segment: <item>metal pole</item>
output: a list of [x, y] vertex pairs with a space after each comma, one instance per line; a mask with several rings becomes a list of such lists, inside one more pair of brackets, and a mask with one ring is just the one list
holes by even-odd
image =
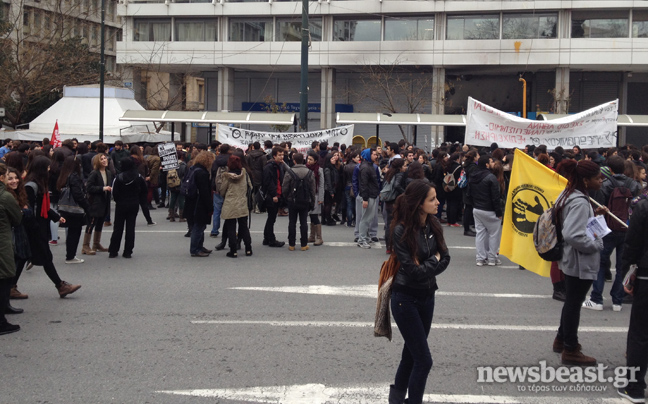
[[174, 142], [175, 125], [175, 122], [172, 122], [171, 125], [171, 141]]
[[99, 123], [99, 139], [102, 143], [104, 139], [104, 90], [105, 68], [105, 0], [101, 0], [101, 25], [100, 34], [101, 38], [100, 43], [100, 99]]
[[302, 31], [301, 54], [301, 81], [300, 104], [300, 131], [308, 131], [308, 54], [309, 32], [308, 0], [302, 0]]
[[519, 81], [523, 82], [523, 118], [527, 119], [527, 84], [526, 80], [520, 77], [519, 80]]
[[[377, 147], [380, 143], [380, 138], [379, 125], [376, 125], [376, 145]], [[368, 146], [370, 146], [369, 144]]]

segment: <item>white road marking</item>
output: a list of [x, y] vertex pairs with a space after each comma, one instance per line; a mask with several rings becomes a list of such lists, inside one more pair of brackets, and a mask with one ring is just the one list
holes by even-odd
[[[354, 328], [374, 328], [374, 322], [330, 321], [285, 321], [263, 320], [192, 320], [191, 324], [202, 325], [262, 325], [276, 327], [331, 327]], [[499, 325], [487, 324], [470, 324], [432, 323], [432, 329], [482, 330], [487, 331], [514, 331], [537, 332], [554, 332], [558, 329], [556, 325], [546, 326]], [[627, 333], [628, 327], [579, 327], [579, 331], [585, 332], [608, 333]], [[396, 323], [392, 323], [392, 327], [397, 327]]]
[[[377, 298], [377, 285], [339, 286], [317, 285], [311, 285], [309, 286], [262, 287], [235, 287], [230, 289], [238, 290], [259, 291], [306, 294], [345, 296]], [[533, 295], [505, 293], [492, 293], [460, 292], [438, 291], [435, 293], [439, 296], [470, 297], [512, 298], [547, 299], [551, 299], [552, 295]]]
[[[290, 404], [381, 404], [386, 402], [389, 388], [387, 384], [379, 384], [364, 386], [328, 387], [322, 384], [297, 385], [220, 389], [169, 390], [155, 392], [159, 393], [188, 396], [234, 400], [259, 403]], [[525, 397], [503, 396], [471, 395], [426, 394], [423, 402], [430, 403], [511, 404], [535, 403], [540, 404], [554, 404], [559, 402], [567, 404], [592, 402], [591, 398], [587, 399], [575, 397], [541, 397], [537, 395]], [[607, 403], [622, 403], [624, 399], [616, 398], [600, 398], [596, 402]]]

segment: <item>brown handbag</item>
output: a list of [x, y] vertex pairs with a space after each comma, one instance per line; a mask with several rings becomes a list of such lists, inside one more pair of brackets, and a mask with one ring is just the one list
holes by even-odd
[[386, 337], [391, 341], [392, 337], [390, 308], [390, 302], [393, 279], [400, 267], [400, 263], [397, 259], [396, 254], [392, 253], [388, 259], [383, 263], [380, 272], [378, 288], [378, 293], [374, 329], [374, 337]]

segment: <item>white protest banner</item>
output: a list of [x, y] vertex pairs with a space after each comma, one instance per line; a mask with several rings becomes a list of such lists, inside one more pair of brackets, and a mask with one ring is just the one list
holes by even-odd
[[299, 152], [304, 153], [311, 149], [312, 141], [327, 142], [332, 145], [335, 141], [349, 146], [352, 145], [354, 125], [345, 126], [308, 132], [288, 133], [290, 132], [263, 132], [218, 125], [218, 139], [221, 143], [225, 143], [238, 148], [247, 149], [248, 145], [258, 141], [263, 145], [264, 140], [270, 140], [274, 143], [291, 142], [293, 147]]
[[526, 145], [546, 145], [550, 151], [559, 146], [570, 148], [577, 145], [583, 148], [616, 147], [617, 135], [618, 100], [612, 101], [573, 115], [549, 121], [540, 121], [524, 119], [498, 110], [469, 97], [465, 140], [465, 144], [474, 145], [489, 146], [495, 142], [501, 148], [522, 148]]
[[173, 169], [177, 169], [179, 165], [177, 156], [176, 145], [173, 143], [165, 143], [161, 144], [158, 144], [158, 149], [159, 155], [161, 159], [161, 169], [164, 171], [168, 171]]

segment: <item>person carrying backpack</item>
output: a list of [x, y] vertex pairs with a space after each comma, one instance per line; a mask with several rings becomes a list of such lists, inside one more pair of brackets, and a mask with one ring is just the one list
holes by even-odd
[[299, 218], [300, 224], [300, 243], [302, 252], [308, 250], [308, 229], [307, 222], [308, 212], [314, 208], [316, 198], [315, 191], [316, 187], [314, 175], [310, 169], [304, 165], [304, 156], [300, 153], [294, 153], [293, 158], [294, 164], [292, 168], [287, 169], [283, 181], [282, 188], [284, 191], [284, 197], [288, 203], [289, 219], [288, 232], [289, 250], [294, 252], [296, 243], [296, 228], [297, 218]]
[[[621, 267], [624, 243], [626, 238], [627, 228], [607, 215], [607, 223], [612, 232], [603, 238], [604, 248], [600, 254], [600, 265], [597, 278], [593, 284], [590, 298], [583, 303], [583, 308], [599, 311], [603, 311], [603, 292], [605, 281], [605, 273], [610, 270], [611, 262], [610, 258], [612, 253], [616, 248], [616, 275], [610, 293], [612, 297], [613, 311], [621, 311], [624, 296], [623, 285], [623, 271]], [[639, 195], [641, 191], [641, 187], [635, 180], [624, 175], [624, 159], [619, 156], [612, 156], [608, 159], [607, 164], [613, 176], [604, 181], [600, 190], [594, 195], [594, 199], [602, 205], [606, 205], [610, 212], [623, 221], [627, 223], [629, 218], [629, 209], [632, 198]]]

